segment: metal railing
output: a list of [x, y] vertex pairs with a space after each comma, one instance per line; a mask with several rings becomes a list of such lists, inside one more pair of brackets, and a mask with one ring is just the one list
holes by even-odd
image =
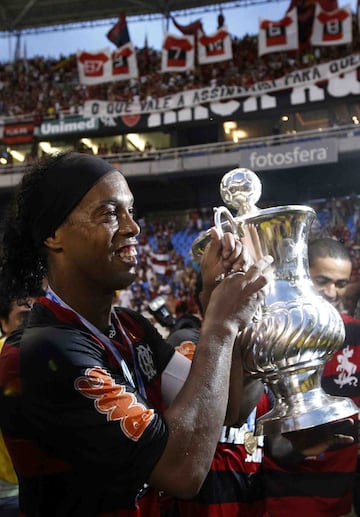
[[[170, 160], [200, 156], [219, 154], [239, 151], [243, 149], [262, 148], [277, 144], [279, 145], [289, 143], [319, 140], [331, 137], [341, 139], [356, 136], [360, 136], [360, 126], [353, 124], [350, 125], [313, 130], [300, 132], [266, 136], [246, 139], [238, 142], [228, 141], [198, 145], [171, 148], [140, 152], [135, 151], [103, 155], [110, 163], [129, 163]], [[27, 163], [22, 164], [0, 165], [0, 174], [24, 173], [32, 165]]]

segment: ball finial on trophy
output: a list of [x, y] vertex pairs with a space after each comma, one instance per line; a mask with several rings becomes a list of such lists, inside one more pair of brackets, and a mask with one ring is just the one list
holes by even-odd
[[224, 175], [220, 184], [220, 194], [225, 204], [230, 207], [236, 210], [238, 216], [246, 214], [252, 213], [258, 210], [256, 204], [261, 197], [262, 187], [259, 177], [252, 171], [246, 168], [235, 168]]

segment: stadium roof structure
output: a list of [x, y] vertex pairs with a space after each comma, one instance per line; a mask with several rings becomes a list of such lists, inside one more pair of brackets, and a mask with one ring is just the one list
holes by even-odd
[[171, 13], [178, 13], [184, 15], [189, 11], [193, 12], [197, 10], [201, 12], [223, 8], [249, 5], [249, 1], [257, 4], [260, 0], [241, 0], [237, 2], [206, 0], [0, 0], [0, 35], [12, 33], [35, 33], [48, 31], [57, 26], [72, 28], [76, 25], [88, 26], [101, 24], [101, 20], [117, 19], [122, 11], [129, 17], [135, 17], [142, 19], [166, 16]]

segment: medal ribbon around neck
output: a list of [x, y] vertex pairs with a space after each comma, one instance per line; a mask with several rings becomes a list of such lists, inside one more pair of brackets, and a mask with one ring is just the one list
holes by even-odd
[[[53, 302], [74, 313], [85, 327], [111, 350], [123, 371], [125, 377], [134, 389], [136, 388], [133, 378], [127, 365], [119, 350], [115, 346], [109, 337], [102, 332], [90, 322], [67, 304], [54, 292], [50, 286], [48, 286], [45, 296]], [[115, 321], [121, 333], [129, 347], [133, 356], [135, 373], [139, 388], [140, 393], [145, 397], [145, 390], [143, 380], [138, 369], [137, 363], [133, 348], [132, 343], [125, 331], [118, 317], [112, 308], [111, 314]]]

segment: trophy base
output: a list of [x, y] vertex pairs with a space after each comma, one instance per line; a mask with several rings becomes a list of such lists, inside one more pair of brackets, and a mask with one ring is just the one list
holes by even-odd
[[356, 405], [350, 398], [334, 396], [329, 395], [320, 388], [300, 394], [296, 394], [288, 400], [283, 399], [277, 400], [272, 410], [257, 419], [255, 430], [255, 436], [278, 434], [286, 433], [314, 427], [350, 417], [358, 413], [359, 409]]

